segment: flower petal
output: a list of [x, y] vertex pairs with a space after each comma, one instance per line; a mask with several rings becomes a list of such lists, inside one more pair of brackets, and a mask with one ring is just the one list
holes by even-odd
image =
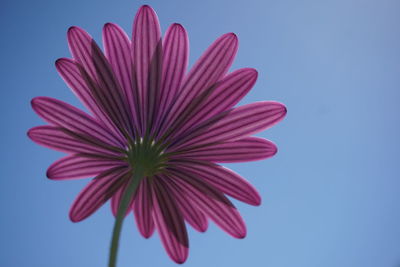
[[170, 158], [187, 158], [221, 163], [244, 162], [260, 160], [274, 156], [277, 151], [276, 145], [270, 141], [262, 138], [254, 137], [245, 137], [245, 138], [231, 142], [220, 143], [198, 148], [196, 149], [179, 152]]
[[60, 180], [71, 179], [84, 178], [97, 175], [109, 169], [120, 166], [126, 166], [126, 163], [122, 161], [113, 160], [98, 158], [89, 158], [83, 157], [78, 154], [68, 156], [60, 159], [55, 162], [48, 168], [47, 172], [47, 176], [49, 179]]
[[160, 134], [164, 134], [181, 124], [182, 124], [181, 120], [187, 120], [191, 115], [190, 111], [200, 104], [205, 100], [204, 95], [208, 95], [206, 91], [212, 87], [215, 83], [225, 75], [232, 63], [238, 47], [238, 41], [236, 35], [232, 33], [228, 33], [217, 39], [206, 51], [195, 64], [184, 80], [182, 87], [166, 117], [161, 129]]
[[152, 131], [158, 131], [165, 114], [174, 99], [179, 91], [187, 67], [189, 54], [189, 43], [187, 33], [182, 25], [175, 23], [168, 28], [163, 41], [163, 63], [161, 87], [160, 91], [159, 106], [155, 124]]
[[163, 184], [162, 179], [155, 178], [152, 185], [153, 207], [153, 218], [158, 232], [165, 249], [172, 260], [178, 263], [183, 263], [187, 259], [189, 243], [186, 229], [182, 215], [176, 204], [176, 203], [168, 189]]
[[122, 156], [122, 154], [110, 151], [103, 148], [87, 142], [81, 139], [77, 136], [70, 135], [68, 131], [60, 127], [45, 125], [47, 126], [40, 126], [31, 128], [28, 132], [28, 136], [35, 142], [39, 144], [62, 152], [73, 153], [82, 153], [88, 156], [98, 157], [103, 158], [117, 158]]
[[181, 212], [186, 221], [195, 229], [200, 232], [205, 232], [208, 227], [208, 222], [205, 216], [189, 198], [185, 196], [183, 192], [178, 189], [180, 188], [175, 187], [173, 183], [169, 182], [169, 180], [161, 175], [158, 176], [163, 180], [170, 191], [172, 193]]
[[96, 102], [115, 124], [116, 127], [125, 135], [133, 135], [133, 131], [131, 123], [130, 111], [127, 109], [128, 105], [123, 96], [123, 93], [121, 87], [116, 78], [110, 65], [100, 49], [91, 37], [91, 36], [81, 29], [75, 26], [68, 29], [68, 40], [71, 52], [76, 61], [83, 66], [81, 73], [96, 100]]
[[190, 133], [180, 139], [172, 149], [175, 151], [183, 147], [199, 147], [204, 145], [222, 142], [234, 141], [269, 128], [276, 124], [283, 119], [286, 114], [286, 107], [280, 103], [272, 101], [264, 101], [245, 105], [238, 107], [209, 119], [197, 127]]
[[242, 177], [231, 170], [222, 166], [212, 163], [201, 161], [189, 160], [191, 161], [181, 161], [177, 162], [171, 167], [175, 172], [180, 173], [189, 177], [197, 177], [220, 191], [238, 200], [251, 205], [257, 206], [261, 204], [261, 197], [252, 185]]
[[153, 234], [154, 230], [154, 222], [152, 216], [153, 205], [152, 202], [152, 191], [151, 187], [147, 177], [145, 177], [142, 181], [137, 191], [133, 205], [133, 209], [135, 218], [139, 231], [143, 237], [148, 238]]
[[173, 136], [178, 136], [182, 133], [200, 123], [233, 107], [246, 95], [256, 82], [257, 76], [257, 70], [249, 68], [244, 68], [233, 72], [226, 76], [224, 79], [217, 83], [216, 87], [199, 107], [194, 111], [192, 116], [184, 123], [179, 126]]
[[144, 134], [143, 129], [147, 129], [151, 127], [155, 113], [154, 111], [156, 107], [155, 102], [159, 95], [159, 90], [161, 78], [162, 58], [162, 46], [160, 28], [159, 22], [156, 14], [152, 8], [144, 4], [138, 11], [134, 20], [132, 36], [132, 46], [135, 79], [139, 98], [142, 130], [142, 134]]
[[122, 88], [122, 90], [129, 106], [129, 110], [131, 113], [137, 127], [139, 126], [137, 111], [138, 103], [137, 95], [133, 88], [132, 63], [131, 43], [127, 35], [118, 25], [111, 23], [106, 23], [103, 29], [103, 39], [105, 54], [111, 66], [118, 81]]
[[177, 188], [196, 204], [198, 208], [212, 220], [223, 230], [234, 237], [239, 238], [244, 238], [246, 234], [246, 228], [242, 218], [234, 206], [224, 195], [195, 176], [191, 176], [181, 173], [172, 170], [168, 177], [171, 177], [170, 181], [174, 183]]
[[[112, 212], [114, 216], [116, 216], [118, 211], [123, 194], [125, 191], [127, 187], [129, 180], [130, 179], [127, 179], [114, 194], [111, 198], [111, 204], [110, 202]], [[126, 216], [132, 211], [132, 207], [131, 205], [133, 201], [133, 197], [131, 201], [131, 202], [126, 211], [125, 217]]]
[[104, 204], [107, 200], [111, 198], [114, 194], [126, 180], [129, 176], [129, 170], [125, 167], [117, 167], [110, 170], [105, 171], [92, 180], [81, 192], [75, 200], [72, 206], [69, 214], [71, 221], [75, 222], [79, 222], [88, 217], [92, 214]]
[[48, 97], [37, 97], [31, 100], [32, 107], [38, 115], [51, 124], [65, 128], [85, 138], [89, 141], [108, 148], [111, 150], [116, 150], [112, 147], [121, 147], [116, 138], [96, 121], [92, 118], [82, 111], [66, 103], [56, 99]]

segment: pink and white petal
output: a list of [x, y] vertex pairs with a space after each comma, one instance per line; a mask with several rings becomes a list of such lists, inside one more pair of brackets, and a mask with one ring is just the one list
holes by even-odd
[[[110, 202], [112, 212], [114, 216], [116, 216], [118, 211], [123, 194], [125, 191], [128, 185], [129, 181], [129, 179], [127, 179], [124, 182], [111, 198], [111, 204]], [[126, 211], [125, 217], [126, 216], [132, 211], [132, 203], [134, 199], [133, 197]]]
[[232, 108], [248, 93], [255, 83], [257, 78], [257, 72], [255, 69], [247, 68], [242, 68], [231, 73], [217, 83], [216, 87], [207, 98], [193, 113], [190, 119], [178, 129], [174, 136], [178, 136], [182, 133], [191, 128], [212, 117]]
[[194, 109], [205, 100], [206, 92], [208, 90], [219, 80], [225, 75], [232, 63], [238, 47], [238, 40], [235, 34], [231, 33], [228, 33], [217, 39], [205, 52], [195, 64], [185, 78], [183, 83], [182, 88], [174, 101], [162, 126], [160, 133], [162, 136], [168, 130], [169, 132], [173, 123], [173, 128], [177, 128], [192, 115], [190, 111]]
[[152, 183], [153, 217], [156, 228], [160, 236], [160, 238], [167, 253], [176, 263], [181, 263], [185, 262], [188, 256], [189, 244], [188, 237], [182, 214], [178, 208], [176, 202], [167, 188], [162, 183], [161, 179], [153, 179]]
[[142, 129], [147, 129], [152, 126], [156, 107], [156, 99], [159, 98], [159, 89], [161, 80], [162, 64], [162, 47], [161, 34], [159, 22], [156, 14], [152, 8], [146, 5], [145, 5], [140, 8], [135, 17], [133, 26], [132, 39], [132, 47], [134, 70], [135, 79], [139, 98]]
[[234, 141], [243, 138], [271, 127], [275, 125], [285, 117], [286, 113], [286, 107], [280, 103], [272, 101], [263, 101], [241, 106], [216, 116], [206, 121], [197, 127], [191, 132], [181, 138], [170, 151], [176, 151], [179, 149], [188, 149], [192, 147], [199, 147], [208, 144], [223, 142]]
[[257, 206], [261, 204], [261, 197], [255, 188], [247, 181], [239, 175], [231, 170], [222, 166], [213, 163], [201, 161], [196, 161], [184, 161], [176, 162], [171, 168], [176, 172], [189, 177], [195, 177], [203, 181], [212, 186], [221, 192], [241, 201], [251, 205]]
[[131, 43], [126, 33], [118, 25], [111, 23], [106, 23], [103, 29], [103, 42], [106, 56], [121, 87], [132, 115], [132, 118], [135, 122], [136, 127], [138, 127], [138, 120], [137, 116], [138, 110], [137, 111], [138, 103], [137, 94], [133, 87], [132, 67], [133, 67], [132, 62]]
[[135, 218], [136, 223], [140, 233], [143, 237], [148, 238], [153, 234], [154, 230], [154, 223], [152, 215], [153, 206], [152, 201], [152, 190], [149, 182], [146, 176], [142, 181], [136, 193], [135, 199], [133, 203], [133, 210]]
[[85, 80], [82, 76], [82, 70], [80, 70], [82, 67], [75, 60], [66, 58], [61, 58], [56, 61], [56, 68], [62, 78], [72, 90], [75, 94], [85, 106], [85, 107], [89, 109], [98, 120], [104, 124], [107, 128], [116, 138], [121, 146], [124, 146], [125, 142], [125, 139], [110, 120], [110, 119], [103, 111], [98, 105], [92, 93]]
[[122, 156], [122, 153], [114, 152], [88, 142], [82, 139], [77, 135], [72, 135], [72, 133], [60, 127], [46, 125], [44, 126], [39, 126], [31, 128], [28, 132], [29, 138], [38, 144], [43, 146], [63, 152], [70, 153], [82, 153], [89, 156], [91, 155], [95, 157], [108, 158], [118, 158]]
[[275, 155], [277, 151], [276, 145], [270, 141], [262, 138], [254, 137], [245, 137], [245, 138], [230, 142], [219, 143], [190, 150], [179, 152], [175, 155], [170, 157], [174, 159], [185, 158], [207, 161], [222, 163], [244, 162], [261, 160], [269, 158]]
[[110, 170], [105, 171], [92, 180], [81, 192], [75, 200], [70, 210], [69, 214], [71, 221], [78, 222], [83, 220], [88, 217], [92, 214], [114, 195], [128, 177], [129, 170], [125, 167], [117, 167]]
[[239, 213], [232, 203], [220, 192], [211, 186], [196, 177], [174, 171], [171, 171], [168, 176], [175, 185], [182, 192], [195, 203], [198, 208], [212, 220], [223, 230], [235, 238], [244, 238], [246, 235], [246, 228], [244, 222]]
[[180, 211], [181, 211], [184, 218], [194, 229], [200, 232], [205, 232], [208, 227], [208, 223], [207, 219], [203, 213], [196, 207], [189, 198], [185, 196], [183, 192], [182, 192], [172, 183], [168, 179], [163, 176], [165, 175], [158, 175], [163, 181], [165, 185], [170, 191], [173, 195], [175, 199]]
[[54, 125], [62, 127], [81, 135], [88, 139], [88, 141], [110, 147], [118, 147], [122, 148], [116, 138], [106, 129], [94, 119], [82, 111], [62, 101], [48, 97], [35, 97], [31, 102], [33, 110], [46, 121]]
[[179, 91], [188, 64], [189, 44], [187, 33], [182, 25], [174, 23], [167, 30], [163, 42], [163, 62], [161, 86], [159, 101], [159, 106], [153, 131], [158, 132], [161, 123], [169, 107]]
[[61, 180], [83, 178], [95, 176], [107, 170], [120, 166], [126, 166], [127, 168], [127, 163], [123, 161], [114, 160], [99, 158], [91, 158], [83, 157], [77, 153], [73, 155], [64, 157], [60, 159], [55, 162], [48, 168], [47, 173], [47, 178], [55, 180]]
[[100, 49], [90, 35], [78, 27], [73, 26], [68, 31], [68, 40], [71, 52], [76, 61], [84, 67], [81, 73], [96, 100], [96, 102], [107, 114], [118, 129], [125, 135], [129, 134], [132, 135], [132, 129], [130, 113], [128, 109], [128, 105], [123, 96], [123, 93], [121, 87], [114, 74], [111, 66]]

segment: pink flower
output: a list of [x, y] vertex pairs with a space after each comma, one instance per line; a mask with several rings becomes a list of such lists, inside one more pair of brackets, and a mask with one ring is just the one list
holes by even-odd
[[56, 67], [61, 76], [90, 112], [86, 113], [62, 101], [47, 97], [37, 97], [32, 100], [32, 108], [50, 125], [34, 127], [27, 133], [35, 143], [70, 154], [51, 165], [47, 172], [48, 178], [56, 180], [82, 178], [95, 176], [77, 197], [70, 210], [70, 217], [73, 222], [78, 222], [88, 217], [111, 198], [112, 213], [116, 214], [123, 194], [136, 170], [140, 169], [142, 174], [136, 193], [130, 195], [129, 212], [133, 212], [139, 231], [145, 238], [149, 238], [156, 229], [169, 256], [177, 263], [183, 263], [187, 258], [189, 245], [185, 221], [201, 233], [207, 230], [208, 218], [233, 237], [244, 238], [246, 234], [245, 225], [237, 210], [225, 194], [251, 205], [259, 205], [261, 200], [256, 190], [242, 177], [230, 170], [217, 164], [223, 162], [242, 162], [265, 159], [274, 155], [278, 149], [270, 141], [251, 135], [271, 127], [283, 119], [286, 113], [286, 107], [278, 102], [266, 101], [234, 107], [251, 89], [257, 78], [257, 71], [247, 67], [227, 74], [235, 56], [238, 46], [237, 37], [232, 33], [224, 34], [214, 42], [187, 73], [189, 43], [185, 29], [179, 24], [171, 24], [162, 40], [158, 19], [154, 11], [148, 6], [142, 6], [135, 17], [131, 41], [119, 26], [109, 23], [104, 26], [103, 32], [104, 54], [89, 35], [79, 27], [71, 27], [68, 32], [68, 40], [73, 59], [62, 58], [56, 61]]

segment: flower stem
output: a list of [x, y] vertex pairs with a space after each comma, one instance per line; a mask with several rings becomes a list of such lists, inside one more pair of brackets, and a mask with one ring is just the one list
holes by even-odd
[[140, 182], [144, 175], [142, 171], [137, 168], [134, 173], [122, 197], [117, 213], [114, 226], [110, 249], [109, 262], [109, 267], [116, 267], [117, 255], [119, 243], [120, 235], [124, 218], [132, 198]]

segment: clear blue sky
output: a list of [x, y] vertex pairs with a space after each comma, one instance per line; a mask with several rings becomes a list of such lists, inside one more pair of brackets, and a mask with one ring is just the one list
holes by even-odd
[[[234, 32], [239, 36], [240, 47], [233, 69], [254, 66], [260, 73], [257, 84], [242, 103], [264, 100], [277, 100], [286, 104], [289, 112], [286, 119], [274, 128], [260, 134], [278, 144], [279, 152], [274, 158], [260, 162], [228, 165], [248, 179], [259, 189], [263, 199], [262, 207], [237, 205], [247, 224], [248, 236], [243, 240], [235, 240], [213, 225], [204, 235], [190, 230], [190, 255], [185, 267], [244, 267], [400, 267], [400, 166], [399, 162], [400, 84], [400, 1], [394, 0], [300, 0], [250, 0], [245, 1], [209, 0], [196, 1], [182, 0], [137, 1], [75, 0], [64, 1], [44, 0], [2, 0], [0, 4], [1, 42], [1, 95], [0, 99], [1, 129], [0, 208], [2, 212], [0, 223], [0, 267], [53, 267], [106, 266], [113, 219], [108, 204], [84, 222], [73, 224], [68, 219], [69, 206], [87, 180], [58, 182], [47, 180], [45, 174], [46, 168], [63, 154], [36, 145], [26, 137], [26, 130], [43, 122], [30, 109], [30, 98], [41, 95], [50, 96], [81, 106], [58, 75], [54, 67], [55, 59], [69, 55], [65, 31], [72, 25], [82, 26], [100, 42], [102, 25], [107, 22], [119, 23], [130, 35], [133, 17], [140, 4], [150, 4], [158, 13], [163, 31], [174, 21], [183, 24], [189, 33], [192, 63], [216, 37], [227, 32]], [[124, 225], [120, 254], [120, 267], [177, 266], [167, 257], [157, 236], [147, 240], [140, 237], [131, 215]]]

